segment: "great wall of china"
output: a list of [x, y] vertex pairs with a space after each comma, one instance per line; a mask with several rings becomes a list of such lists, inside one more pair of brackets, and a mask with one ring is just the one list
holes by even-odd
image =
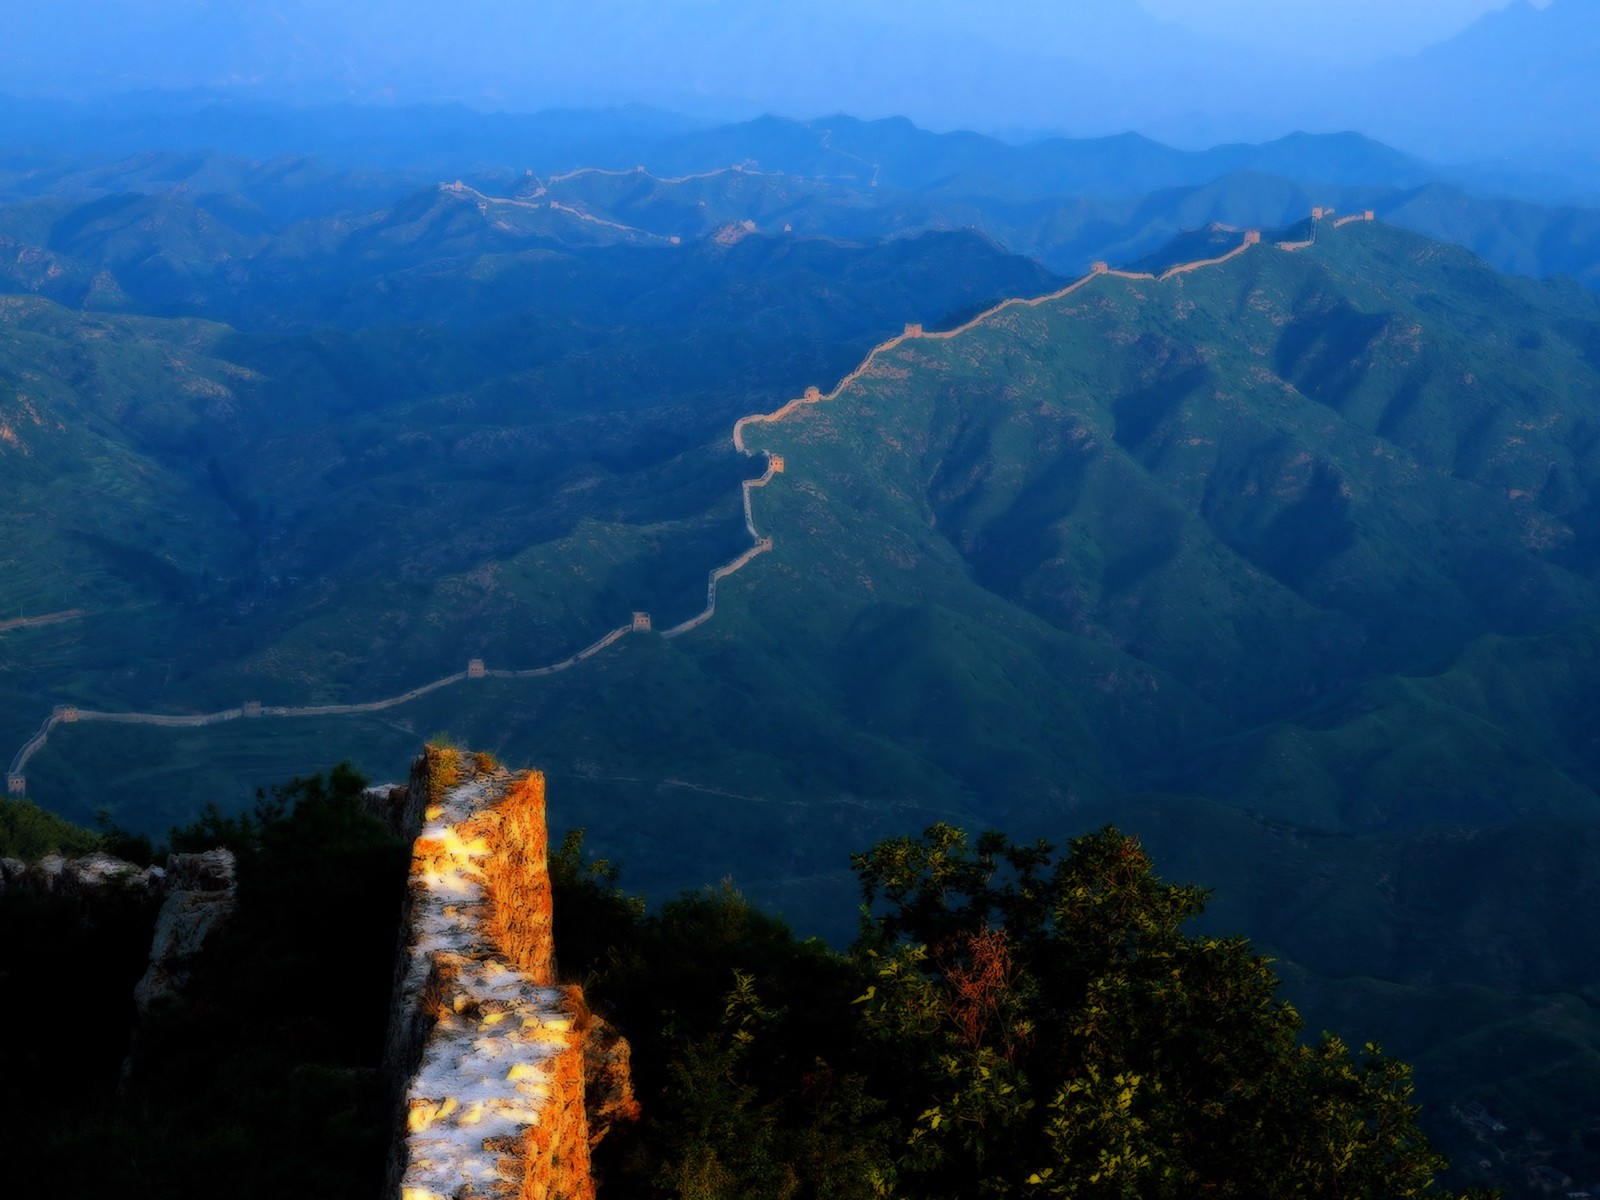
[[[1158, 273], [1124, 271], [1096, 261], [1088, 273], [1059, 290], [1038, 297], [1005, 299], [950, 330], [929, 332], [918, 324], [908, 324], [901, 333], [873, 347], [857, 367], [826, 394], [814, 386], [773, 412], [746, 415], [733, 424], [732, 446], [745, 456], [767, 455], [767, 470], [759, 477], [742, 483], [744, 521], [753, 545], [731, 561], [708, 571], [706, 607], [690, 618], [658, 633], [668, 639], [679, 637], [709, 621], [715, 614], [718, 584], [773, 548], [773, 539], [758, 532], [753, 516], [752, 492], [786, 470], [782, 456], [746, 447], [744, 435], [747, 425], [780, 422], [804, 406], [834, 400], [872, 369], [879, 358], [911, 340], [952, 340], [1011, 308], [1040, 306], [1070, 296], [1100, 277], [1163, 282], [1194, 271], [1225, 263], [1264, 243], [1259, 230], [1244, 231], [1240, 244], [1219, 256], [1173, 265]], [[12, 759], [7, 774], [7, 792], [12, 795], [26, 794], [26, 763], [47, 744], [51, 732], [60, 724], [99, 722], [186, 728], [209, 726], [235, 720], [368, 714], [398, 707], [436, 691], [476, 678], [519, 679], [542, 677], [568, 670], [633, 633], [653, 630], [651, 615], [637, 611], [631, 619], [570, 656], [549, 665], [525, 669], [489, 669], [481, 659], [472, 659], [466, 669], [394, 696], [361, 703], [305, 706], [266, 705], [254, 700], [217, 712], [189, 715], [134, 712], [105, 712], [65, 705], [58, 705]], [[1308, 241], [1271, 243], [1276, 248], [1292, 252], [1314, 244], [1317, 226], [1329, 220], [1336, 229], [1352, 222], [1376, 220], [1373, 211], [1336, 218], [1333, 208], [1318, 207], [1312, 211], [1312, 237]], [[73, 610], [21, 622], [35, 624], [82, 615]], [[17, 627], [17, 621], [0, 628]]]
[[558, 984], [554, 959], [552, 883], [548, 872], [545, 782], [541, 774], [479, 770], [470, 757], [429, 747], [414, 765], [409, 784], [383, 795], [387, 821], [413, 844], [384, 1062], [396, 1112], [385, 1196], [391, 1200], [594, 1200], [590, 1152], [612, 1126], [637, 1120], [626, 1041], [588, 1009], [580, 986]]
[[0, 621], [0, 634], [14, 630], [40, 627], [72, 620], [84, 616], [84, 611], [80, 609], [70, 609], [29, 617], [21, 617]]

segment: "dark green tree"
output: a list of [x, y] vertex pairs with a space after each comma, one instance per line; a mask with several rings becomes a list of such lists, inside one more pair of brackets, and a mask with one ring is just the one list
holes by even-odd
[[1277, 997], [1275, 973], [1242, 939], [1193, 935], [1184, 928], [1204, 908], [1204, 891], [1161, 881], [1138, 841], [1111, 828], [1074, 840], [1062, 857], [1046, 842], [1022, 846], [991, 832], [972, 845], [961, 831], [939, 824], [917, 839], [893, 839], [854, 859], [867, 904], [858, 955], [872, 979], [859, 1003], [881, 1057], [871, 1081], [906, 1128], [898, 1191], [925, 1197], [1056, 1196], [1083, 1200], [1182, 1197], [1422, 1197], [1443, 1195], [1432, 1182], [1444, 1163], [1417, 1128], [1408, 1068], [1369, 1045], [1357, 1056], [1332, 1036], [1307, 1045], [1295, 1010]]

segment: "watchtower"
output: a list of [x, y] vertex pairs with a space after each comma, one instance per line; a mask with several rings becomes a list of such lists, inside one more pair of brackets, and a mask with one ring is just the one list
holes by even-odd
[[920, 323], [907, 323], [904, 328], [904, 337], [919, 337], [923, 335], [923, 325]]
[[1375, 210], [1364, 210], [1363, 219], [1368, 222], [1373, 222], [1375, 219]]
[[637, 632], [649, 632], [652, 628], [651, 615], [647, 612], [633, 612], [631, 630]]
[[772, 454], [769, 457], [769, 466], [772, 473], [775, 474], [783, 473], [785, 469], [785, 462], [782, 455]]
[[814, 386], [810, 386], [805, 389], [804, 395], [804, 399], [808, 401], [815, 401], [821, 399], [821, 392], [819, 387]]
[[1091, 274], [1098, 275], [1104, 275], [1109, 273], [1110, 267], [1108, 262], [1101, 260], [1096, 260], [1091, 265], [1090, 270]]
[[243, 703], [241, 707], [241, 716], [247, 719], [253, 719], [260, 718], [263, 714], [263, 709], [262, 702], [258, 700], [251, 700]]
[[1334, 215], [1334, 211], [1331, 207], [1316, 206], [1312, 210], [1312, 218], [1315, 220], [1321, 220], [1326, 218], [1330, 218]]
[[53, 711], [55, 718], [61, 723], [76, 723], [80, 716], [78, 707], [67, 705], [57, 705]]
[[1246, 246], [1257, 245], [1261, 243], [1261, 232], [1258, 230], [1248, 230], [1244, 236], [1244, 243]]
[[479, 679], [486, 677], [486, 668], [485, 661], [481, 658], [473, 658], [469, 660], [466, 673], [468, 679]]
[[9, 795], [20, 797], [26, 795], [26, 783], [25, 776], [20, 773], [8, 773], [7, 778], [7, 790]]

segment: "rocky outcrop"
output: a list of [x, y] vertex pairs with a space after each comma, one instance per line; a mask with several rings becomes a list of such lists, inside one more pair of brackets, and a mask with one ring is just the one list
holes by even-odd
[[[192, 975], [206, 946], [235, 911], [235, 859], [227, 849], [169, 856], [165, 866], [140, 867], [101, 852], [70, 858], [52, 853], [29, 865], [14, 859], [0, 860], [0, 898], [22, 906], [6, 914], [9, 919], [44, 922], [44, 928], [63, 928], [65, 937], [121, 960], [122, 949], [139, 946], [127, 938], [150, 939], [148, 966], [133, 988], [134, 1005], [129, 1008], [126, 975], [116, 994], [108, 997], [104, 1020], [128, 1031], [122, 1075], [126, 1082], [134, 1070], [145, 1020], [166, 1001], [187, 1001]], [[137, 970], [135, 957], [127, 967]]]
[[97, 852], [71, 859], [56, 854], [46, 855], [31, 865], [10, 858], [0, 860], [0, 891], [30, 892], [36, 895], [89, 898], [120, 892], [147, 895], [161, 892], [166, 887], [165, 870], [159, 867], [142, 868], [109, 855]]
[[134, 990], [135, 1005], [142, 1018], [164, 1003], [180, 1000], [188, 989], [193, 972], [208, 942], [236, 910], [236, 863], [233, 853], [223, 848], [202, 853], [170, 855], [164, 877], [168, 891], [156, 921], [149, 967]]
[[580, 989], [556, 984], [543, 776], [481, 770], [451, 751], [429, 749], [414, 768], [405, 802], [386, 794], [380, 801], [389, 811], [417, 812], [419, 820], [408, 887], [387, 1062], [397, 1094], [397, 1135], [390, 1168], [389, 1195], [399, 1200], [593, 1199], [589, 1149], [615, 1122], [636, 1118], [624, 1040], [588, 1011]]
[[615, 1028], [598, 1016], [591, 1014], [584, 1030], [584, 1075], [585, 1103], [591, 1148], [596, 1145], [615, 1127], [630, 1125], [639, 1119], [640, 1109], [633, 1091], [630, 1044]]

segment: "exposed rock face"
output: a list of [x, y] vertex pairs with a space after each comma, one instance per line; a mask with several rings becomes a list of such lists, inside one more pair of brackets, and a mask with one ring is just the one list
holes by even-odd
[[214, 892], [231, 891], [236, 887], [237, 867], [234, 854], [227, 849], [219, 848], [199, 853], [169, 855], [166, 870], [169, 888], [200, 892]]
[[382, 821], [392, 834], [403, 840], [415, 838], [420, 827], [420, 808], [411, 806], [412, 787], [402, 785], [381, 785], [366, 788], [362, 797], [363, 806], [367, 812]]
[[165, 879], [170, 889], [157, 917], [149, 967], [134, 989], [134, 1000], [141, 1017], [166, 1000], [180, 998], [188, 987], [193, 969], [209, 940], [236, 910], [236, 865], [234, 855], [224, 848], [197, 854], [170, 854]]
[[[143, 1021], [166, 999], [183, 999], [203, 948], [235, 910], [235, 859], [227, 849], [196, 854], [170, 854], [166, 867], [140, 867], [100, 852], [71, 859], [49, 854], [31, 865], [12, 859], [0, 860], [0, 894], [32, 901], [86, 929], [108, 921], [115, 928], [137, 927], [141, 922], [153, 922], [149, 964], [132, 992], [138, 1016], [131, 1029], [132, 1045], [122, 1067], [125, 1081], [133, 1070]], [[108, 999], [126, 1012], [127, 992]]]
[[415, 766], [405, 805], [386, 795], [385, 807], [419, 813], [421, 827], [415, 842], [390, 1030], [389, 1067], [399, 1086], [402, 1128], [391, 1161], [389, 1194], [402, 1200], [487, 1200], [493, 1198], [593, 1200], [588, 1150], [612, 1123], [638, 1115], [626, 1077], [627, 1043], [589, 1013], [578, 988], [556, 986], [554, 970], [543, 775], [493, 773], [462, 780], [457, 755], [430, 749]]
[[71, 860], [55, 854], [45, 856], [31, 865], [15, 859], [0, 860], [0, 890], [13, 889], [47, 895], [86, 897], [102, 895], [118, 889], [142, 895], [159, 892], [166, 886], [165, 871], [158, 867], [141, 868], [107, 854], [96, 852]]
[[584, 1038], [584, 1087], [591, 1148], [599, 1143], [614, 1126], [630, 1124], [640, 1119], [640, 1108], [634, 1094], [631, 1073], [631, 1045], [617, 1030], [601, 1018], [591, 1014]]

